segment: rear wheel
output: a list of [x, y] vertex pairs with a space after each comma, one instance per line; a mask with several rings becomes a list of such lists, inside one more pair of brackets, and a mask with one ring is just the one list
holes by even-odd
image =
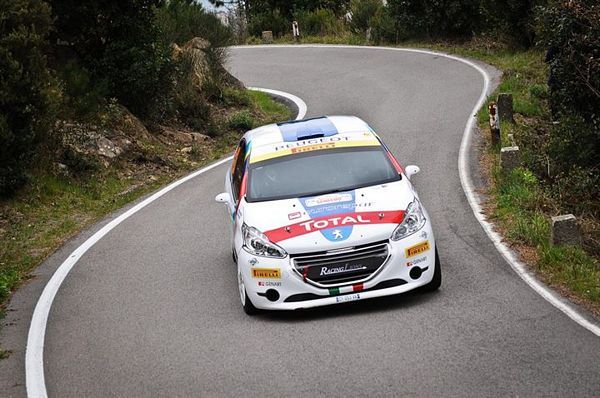
[[237, 254], [235, 250], [236, 249], [232, 247], [232, 257], [234, 264], [237, 264]]
[[248, 315], [255, 315], [260, 312], [252, 303], [248, 296], [246, 291], [245, 286], [241, 272], [238, 269], [238, 286], [239, 290], [240, 298], [244, 311]]
[[436, 245], [435, 252], [435, 265], [433, 279], [427, 284], [421, 287], [422, 292], [431, 292], [437, 290], [441, 286], [442, 278], [440, 262], [437, 247]]

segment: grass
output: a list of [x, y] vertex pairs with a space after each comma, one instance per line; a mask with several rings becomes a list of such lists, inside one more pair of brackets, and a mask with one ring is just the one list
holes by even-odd
[[[87, 178], [76, 178], [52, 173], [42, 168], [33, 172], [30, 184], [13, 199], [0, 202], [0, 317], [10, 295], [29, 275], [31, 271], [68, 239], [107, 214], [189, 172], [232, 151], [241, 136], [241, 129], [229, 129], [219, 138], [214, 140], [206, 147], [193, 146], [188, 155], [174, 151], [172, 147], [156, 141], [143, 143], [145, 156], [151, 159], [162, 159], [160, 163], [151, 167], [144, 167], [133, 173], [124, 165], [116, 164]], [[291, 111], [283, 105], [274, 101], [267, 94], [254, 92], [230, 93], [238, 105], [243, 104], [248, 108], [241, 111], [251, 126], [291, 119]], [[0, 348], [0, 358], [8, 354]]]
[[547, 283], [554, 286], [574, 299], [584, 304], [597, 313], [600, 308], [600, 270], [596, 259], [586, 253], [582, 248], [573, 246], [552, 246], [549, 241], [550, 231], [549, 217], [542, 211], [547, 200], [537, 180], [529, 170], [518, 168], [508, 175], [504, 175], [496, 167], [491, 198], [493, 204], [490, 216], [499, 224], [505, 236]]

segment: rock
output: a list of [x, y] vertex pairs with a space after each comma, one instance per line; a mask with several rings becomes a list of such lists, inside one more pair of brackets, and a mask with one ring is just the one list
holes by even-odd
[[212, 140], [209, 136], [199, 133], [195, 132], [185, 129], [177, 129], [170, 127], [165, 126], [161, 126], [160, 129], [161, 134], [166, 137], [171, 141], [173, 141], [185, 144], [198, 143], [206, 142]]
[[273, 41], [273, 35], [272, 31], [263, 31], [262, 34], [262, 38], [263, 42], [267, 44], [271, 44]]
[[204, 77], [207, 75], [208, 67], [204, 50], [208, 48], [210, 44], [207, 40], [197, 37], [195, 37], [187, 42], [180, 48], [174, 46], [173, 55], [174, 59], [178, 60], [182, 58], [189, 60], [190, 64], [190, 79], [193, 87], [198, 90], [202, 90], [202, 85], [204, 81]]
[[498, 114], [501, 121], [509, 122], [514, 123], [513, 112], [513, 99], [512, 94], [506, 93], [500, 93], [497, 98]]
[[521, 166], [521, 158], [519, 148], [518, 146], [512, 146], [510, 147], [505, 147], [501, 148], [501, 157], [500, 162], [501, 168], [503, 172], [509, 173], [516, 168]]
[[191, 147], [185, 147], [180, 150], [181, 153], [185, 153], [188, 154], [192, 152], [193, 148]]
[[212, 139], [208, 136], [200, 133], [192, 132], [190, 133], [189, 133], [193, 142], [203, 142], [211, 140]]
[[124, 151], [120, 147], [116, 146], [113, 142], [105, 137], [101, 137], [96, 140], [96, 145], [98, 154], [111, 159], [116, 157]]
[[575, 218], [576, 217], [572, 214], [551, 217], [552, 222], [550, 242], [553, 245], [581, 245], [582, 240], [580, 231]]

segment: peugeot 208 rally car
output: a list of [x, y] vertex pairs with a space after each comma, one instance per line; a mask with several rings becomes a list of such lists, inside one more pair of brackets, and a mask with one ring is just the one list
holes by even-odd
[[441, 285], [441, 271], [434, 237], [428, 215], [409, 179], [420, 170], [417, 166], [408, 166], [403, 169], [376, 133], [362, 119], [346, 116], [330, 116], [264, 126], [247, 132], [241, 140], [225, 179], [225, 192], [218, 195], [216, 201], [226, 204], [232, 221], [232, 253], [236, 263], [240, 298], [245, 312], [251, 315], [259, 309], [280, 310], [314, 307], [401, 293], [417, 288], [434, 291]]

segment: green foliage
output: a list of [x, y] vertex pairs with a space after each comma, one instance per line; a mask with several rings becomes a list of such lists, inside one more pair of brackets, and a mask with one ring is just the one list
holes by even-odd
[[223, 91], [223, 101], [226, 106], [248, 106], [252, 103], [252, 99], [248, 91], [244, 89], [238, 89], [226, 87]]
[[552, 2], [541, 11], [538, 25], [541, 42], [548, 50], [546, 60], [549, 64], [550, 71], [548, 100], [554, 116], [558, 123], [551, 128], [547, 151], [551, 164], [551, 180], [567, 206], [580, 209], [585, 208], [597, 216], [600, 212], [599, 206], [600, 192], [600, 108], [600, 8], [591, 1], [580, 0], [568, 2]]
[[97, 113], [99, 108], [105, 105], [108, 94], [108, 89], [104, 82], [92, 83], [91, 77], [89, 71], [79, 65], [76, 59], [70, 59], [57, 71], [62, 81], [64, 89], [64, 104], [66, 108], [62, 110], [68, 117], [71, 112], [72, 116], [84, 118], [88, 116], [93, 116]]
[[107, 88], [109, 97], [114, 97], [138, 115], [151, 116], [160, 105], [165, 92], [169, 91], [171, 82], [170, 75], [172, 66], [168, 49], [159, 39], [159, 32], [155, 23], [154, 7], [160, 5], [160, 0], [124, 0], [115, 2], [111, 0], [51, 0], [53, 14], [55, 18], [56, 38], [65, 43], [78, 55], [81, 67], [89, 72], [91, 81]]
[[406, 38], [406, 32], [403, 27], [397, 25], [394, 17], [391, 13], [389, 7], [384, 7], [370, 19], [370, 26], [372, 30], [372, 38], [375, 43], [388, 42], [395, 43], [402, 39]]
[[343, 22], [338, 18], [332, 10], [318, 8], [314, 11], [304, 10], [297, 11], [294, 15], [295, 20], [298, 21], [299, 26], [301, 29], [300, 33], [303, 35], [317, 35], [321, 36], [338, 34], [344, 31]]
[[537, 8], [545, 4], [548, 0], [481, 0], [481, 8], [483, 16], [481, 30], [498, 34], [512, 44], [521, 47], [530, 47], [535, 44], [535, 16]]
[[50, 10], [47, 4], [40, 0], [13, 0], [0, 2], [0, 196], [10, 195], [27, 181], [25, 171], [35, 147], [47, 134], [53, 120], [54, 107], [57, 101], [56, 89], [53, 85], [53, 80], [46, 68], [46, 60], [43, 53], [51, 23]]
[[352, 15], [350, 26], [353, 32], [358, 33], [364, 33], [371, 27], [372, 21], [379, 14], [383, 8], [383, 3], [379, 0], [352, 0], [350, 4], [350, 11]]
[[173, 43], [181, 45], [195, 37], [200, 37], [208, 41], [213, 48], [219, 48], [229, 46], [233, 41], [233, 37], [231, 29], [223, 24], [214, 14], [206, 12], [200, 3], [193, 0], [171, 0], [162, 4], [156, 11], [156, 17], [157, 23], [160, 28], [163, 41], [167, 46]]
[[539, 251], [540, 257], [538, 264], [539, 269], [548, 276], [549, 282], [568, 286], [571, 291], [597, 305], [600, 300], [600, 268], [597, 262], [582, 249], [578, 247], [568, 246], [545, 246]]
[[600, 51], [600, 7], [589, 0], [580, 0], [567, 2], [554, 2], [543, 9], [539, 19], [539, 32], [542, 45], [548, 49], [547, 60], [550, 67], [550, 75], [549, 84], [551, 92], [550, 104], [555, 113], [574, 113], [582, 117], [587, 123], [600, 123]]
[[243, 110], [232, 115], [228, 120], [228, 124], [231, 128], [240, 130], [244, 131], [249, 130], [253, 128], [255, 123], [253, 118], [249, 111]]
[[205, 98], [200, 91], [198, 91], [191, 79], [192, 74], [191, 70], [192, 64], [189, 59], [183, 58], [176, 65], [177, 72], [174, 76], [175, 85], [172, 93], [173, 109], [177, 119], [184, 124], [189, 127], [196, 130], [208, 130], [213, 124], [210, 108]]
[[5, 299], [9, 297], [11, 290], [16, 286], [20, 279], [17, 270], [13, 269], [9, 269], [0, 273], [0, 303], [4, 301]]
[[432, 37], [436, 38], [459, 37], [470, 37], [481, 19], [480, 12], [480, 0], [388, 0], [389, 11], [396, 20], [396, 24], [404, 29], [410, 37]]
[[258, 13], [249, 17], [248, 30], [249, 34], [253, 36], [260, 37], [263, 31], [272, 31], [274, 36], [275, 37], [279, 37], [291, 31], [291, 24], [290, 19], [282, 15], [279, 9], [272, 9], [274, 10]]
[[550, 191], [565, 208], [578, 213], [587, 212], [600, 217], [600, 165], [598, 161], [600, 157], [599, 149], [600, 137], [600, 125], [587, 123], [581, 116], [570, 115], [561, 118], [560, 123], [551, 127], [547, 149], [547, 155], [550, 160], [550, 170], [549, 183], [552, 185]]

